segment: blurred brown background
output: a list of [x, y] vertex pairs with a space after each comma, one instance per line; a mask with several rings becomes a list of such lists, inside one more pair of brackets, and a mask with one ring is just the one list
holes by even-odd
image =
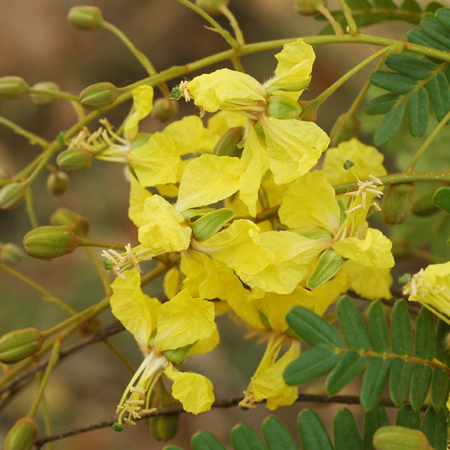
[[[0, 0], [0, 76], [21, 75], [30, 86], [41, 81], [54, 81], [65, 91], [77, 94], [85, 87], [96, 82], [109, 81], [120, 87], [146, 77], [145, 71], [117, 38], [108, 31], [84, 32], [71, 28], [66, 19], [68, 9], [80, 3], [70, 0], [17, 0], [13, 2]], [[174, 65], [182, 65], [228, 48], [218, 34], [206, 30], [203, 19], [173, 0], [104, 0], [92, 3], [102, 9], [104, 18], [117, 26], [150, 58], [157, 69], [162, 70]], [[113, 416], [115, 408], [130, 378], [129, 374], [101, 344], [96, 344], [63, 362], [52, 374], [46, 393], [55, 432], [80, 426]], [[90, 238], [112, 242], [137, 244], [137, 231], [127, 216], [128, 187], [121, 165], [94, 160], [90, 170], [70, 176], [72, 186], [63, 198], [49, 197], [45, 187], [46, 173], [42, 174], [32, 188], [40, 225], [47, 225], [49, 217], [56, 208], [65, 206], [88, 218], [91, 224]], [[185, 367], [209, 376], [214, 384], [217, 399], [240, 396], [257, 366], [264, 347], [243, 339], [246, 329], [235, 327], [226, 316], [218, 319], [223, 341], [213, 353], [192, 358]], [[83, 249], [61, 259], [45, 262], [26, 257], [15, 267], [79, 310], [99, 301], [104, 293], [92, 262]], [[312, 35], [321, 30], [325, 23], [295, 14], [292, 0], [230, 0], [230, 7], [241, 25], [247, 42]], [[0, 335], [13, 330], [33, 326], [44, 330], [65, 319], [66, 315], [54, 305], [44, 302], [39, 294], [0, 271]], [[49, 140], [75, 123], [75, 116], [68, 102], [60, 101], [48, 109], [39, 108], [27, 98], [19, 101], [0, 101], [0, 114]], [[172, 443], [188, 449], [191, 435], [199, 429], [211, 430], [229, 448], [229, 430], [240, 421], [248, 422], [259, 432], [262, 419], [270, 412], [261, 404], [257, 409], [245, 412], [237, 408], [218, 410], [196, 416], [182, 415], [180, 433]], [[355, 64], [361, 61], [375, 51], [369, 45], [334, 45], [316, 48], [317, 56], [311, 84], [303, 99], [314, 98]], [[124, 449], [131, 445], [137, 450], [162, 448], [164, 444], [155, 442], [142, 422], [136, 427], [127, 427], [120, 435], [109, 429], [92, 432], [56, 442], [55, 448], [59, 450]], [[14, 175], [40, 151], [6, 128], [0, 127], [0, 167]], [[318, 124], [329, 133], [336, 118], [350, 106], [371, 68], [363, 71], [348, 82], [319, 111]], [[21, 244], [22, 238], [31, 227], [23, 204], [11, 212], [0, 211], [0, 241]], [[36, 385], [31, 383], [0, 415], [0, 443], [16, 419], [25, 415], [36, 393]], [[242, 61], [247, 72], [261, 81], [269, 78], [277, 63], [272, 56], [278, 51], [269, 51], [244, 57]], [[122, 333], [111, 339], [138, 367], [141, 357], [132, 336]], [[410, 26], [399, 22], [370, 27], [365, 31], [403, 39]], [[275, 413], [294, 431], [298, 411], [306, 405], [300, 403], [281, 409]], [[129, 103], [109, 113], [108, 119], [118, 126], [130, 107]], [[156, 131], [163, 126], [148, 117], [141, 124], [141, 130]], [[178, 120], [185, 114], [198, 114], [193, 105], [182, 102]], [[339, 406], [313, 406], [323, 419]], [[109, 324], [115, 319], [108, 313], [103, 313], [102, 324]], [[221, 67], [232, 67], [228, 61], [204, 70], [209, 72]], [[162, 289], [160, 282], [146, 291], [158, 294]], [[217, 20], [226, 26], [226, 21], [220, 16]], [[330, 10], [336, 9], [336, 3], [331, 3]], [[170, 88], [180, 81], [169, 82]]]

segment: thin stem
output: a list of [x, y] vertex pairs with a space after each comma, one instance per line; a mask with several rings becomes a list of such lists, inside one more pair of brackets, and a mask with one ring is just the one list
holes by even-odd
[[245, 44], [245, 42], [242, 31], [239, 26], [238, 22], [233, 14], [225, 4], [221, 4], [218, 9], [228, 20], [235, 34], [236, 39], [237, 43], [241, 46]]
[[104, 289], [106, 295], [108, 296], [112, 295], [111, 282], [110, 278], [102, 263], [100, 261], [93, 249], [89, 247], [84, 247], [96, 267], [98, 273]]
[[106, 338], [103, 342], [111, 351], [116, 357], [125, 367], [130, 373], [132, 376], [135, 372], [135, 369], [122, 354], [113, 344], [109, 342]]
[[25, 194], [26, 210], [30, 220], [31, 224], [34, 229], [39, 227], [39, 225], [33, 204], [33, 197], [32, 192], [30, 186], [27, 186], [25, 190]]
[[334, 30], [336, 35], [343, 35], [344, 31], [341, 25], [334, 17], [324, 4], [319, 4], [317, 7], [317, 11], [323, 15], [327, 19]]
[[30, 93], [33, 94], [44, 94], [56, 97], [64, 98], [65, 99], [76, 102], [79, 102], [79, 97], [75, 95], [60, 91], [54, 90], [38, 89], [30, 88]]
[[[45, 395], [43, 395], [42, 398], [42, 406], [44, 418], [45, 430], [47, 434], [51, 434], [52, 432], [51, 419]], [[39, 384], [41, 384], [43, 379], [43, 375], [41, 371], [37, 371], [36, 373], [36, 377], [38, 381]], [[55, 443], [52, 442], [48, 443], [48, 450], [54, 450], [54, 444]]]
[[32, 145], [37, 144], [45, 149], [49, 146], [49, 142], [37, 135], [24, 129], [18, 125], [11, 121], [5, 118], [0, 116], [0, 123], [9, 128], [16, 133], [24, 137], [29, 140]]
[[413, 248], [408, 251], [408, 256], [411, 256], [417, 258], [423, 259], [433, 264], [439, 264], [447, 262], [447, 259], [433, 254], [427, 251], [415, 248]]
[[346, 21], [347, 21], [351, 36], [352, 35], [357, 35], [359, 32], [359, 30], [356, 23], [354, 18], [353, 17], [352, 12], [348, 5], [346, 4], [345, 0], [338, 0], [344, 14]]

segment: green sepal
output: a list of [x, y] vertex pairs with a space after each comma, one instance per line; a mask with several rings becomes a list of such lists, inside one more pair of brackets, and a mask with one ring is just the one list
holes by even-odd
[[235, 214], [232, 209], [223, 208], [218, 210], [214, 211], [203, 216], [191, 224], [192, 231], [195, 238], [199, 241], [203, 241], [207, 239], [217, 232], [227, 223], [233, 218]]
[[310, 276], [307, 281], [306, 284], [309, 289], [315, 289], [321, 286], [338, 272], [342, 267], [346, 260], [346, 259], [341, 256], [333, 250], [325, 250], [320, 257], [315, 268]]
[[271, 96], [267, 108], [267, 116], [278, 119], [292, 119], [299, 116], [302, 110], [302, 109], [299, 103], [289, 97], [281, 95]]
[[189, 354], [192, 348], [195, 344], [195, 342], [192, 344], [186, 345], [186, 346], [171, 350], [167, 350], [163, 351], [163, 355], [174, 364], [178, 364], [177, 365], [181, 364], [185, 361]]

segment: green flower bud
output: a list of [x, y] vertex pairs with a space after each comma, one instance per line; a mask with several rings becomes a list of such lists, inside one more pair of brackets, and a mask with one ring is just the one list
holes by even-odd
[[34, 229], [26, 234], [23, 241], [25, 250], [32, 257], [40, 259], [48, 259], [65, 255], [73, 252], [79, 246], [79, 240], [72, 229], [67, 225], [62, 226], [45, 226]]
[[418, 216], [429, 216], [441, 210], [436, 206], [433, 201], [433, 196], [437, 189], [435, 184], [427, 188], [422, 189], [416, 193], [414, 197], [412, 209], [412, 213]]
[[195, 344], [195, 343], [182, 347], [172, 350], [167, 350], [163, 351], [163, 355], [170, 361], [174, 364], [178, 365], [183, 363], [189, 354], [192, 348]]
[[330, 136], [330, 147], [336, 147], [339, 143], [348, 141], [354, 137], [358, 137], [361, 127], [361, 121], [355, 114], [351, 113], [345, 113], [340, 116], [335, 123], [331, 131]]
[[[58, 100], [57, 96], [45, 93], [32, 93], [30, 96], [33, 103], [41, 107], [46, 107], [51, 105]], [[34, 90], [39, 90], [54, 91], [58, 92], [60, 90], [58, 85], [53, 82], [41, 82], [36, 84], [31, 88]]]
[[162, 123], [170, 120], [177, 114], [179, 110], [179, 106], [177, 102], [169, 98], [163, 97], [155, 101], [151, 113], [151, 117], [157, 120]]
[[24, 200], [25, 196], [25, 191], [22, 185], [18, 183], [14, 182], [7, 185], [3, 187], [0, 191], [0, 209], [6, 210], [10, 210], [16, 207]]
[[327, 6], [327, 1], [325, 0], [294, 0], [294, 6], [297, 13], [301, 15], [306, 15], [306, 16], [315, 14], [317, 11], [317, 9], [320, 5]]
[[214, 155], [221, 156], [237, 157], [241, 157], [243, 149], [238, 146], [242, 141], [244, 134], [244, 127], [233, 127], [228, 130], [219, 140], [216, 145], [214, 149]]
[[26, 417], [18, 420], [11, 429], [8, 433], [4, 442], [4, 450], [31, 450], [33, 447], [39, 431], [34, 419], [30, 417]]
[[20, 248], [16, 245], [12, 243], [7, 243], [0, 246], [0, 259], [7, 262], [14, 263], [19, 263], [22, 259], [24, 254], [21, 248]]
[[234, 217], [234, 211], [230, 209], [224, 208], [212, 212], [205, 215], [196, 221], [191, 225], [193, 234], [195, 238], [199, 241], [203, 241], [209, 238], [223, 227], [230, 220]]
[[315, 289], [319, 287], [327, 281], [338, 272], [346, 261], [343, 257], [338, 254], [333, 250], [325, 250], [320, 257], [318, 262], [314, 270], [307, 281], [306, 285], [310, 289]]
[[373, 436], [373, 445], [376, 450], [432, 450], [432, 449], [425, 435], [422, 431], [396, 426], [386, 426], [378, 429]]
[[26, 329], [13, 331], [4, 335], [0, 338], [0, 362], [7, 364], [11, 364], [22, 360], [38, 352], [42, 347], [44, 341], [40, 332], [34, 328], [28, 328]]
[[87, 87], [79, 94], [80, 102], [84, 109], [91, 110], [98, 110], [114, 104], [120, 92], [112, 83], [106, 82], [102, 82]]
[[68, 187], [69, 183], [69, 178], [65, 172], [56, 171], [51, 173], [47, 179], [47, 188], [49, 193], [54, 196], [60, 196], [64, 195]]
[[93, 154], [89, 151], [85, 149], [69, 149], [71, 150], [66, 150], [59, 154], [56, 161], [58, 166], [62, 171], [72, 173], [79, 172], [85, 170], [89, 168], [92, 162], [93, 158]]
[[222, 5], [228, 8], [229, 0], [196, 0], [195, 3], [196, 5], [206, 12], [211, 15], [217, 15], [222, 14], [221, 9]]
[[26, 96], [30, 93], [30, 88], [22, 78], [17, 76], [7, 76], [0, 78], [0, 99], [9, 100], [21, 99]]
[[71, 8], [67, 17], [68, 20], [71, 25], [78, 29], [86, 31], [91, 31], [96, 30], [102, 27], [103, 23], [103, 19], [101, 10], [97, 7], [93, 6], [76, 6]]
[[277, 96], [271, 96], [267, 108], [267, 115], [274, 118], [279, 119], [291, 119], [299, 116], [302, 109], [300, 105], [294, 100], [286, 96], [281, 95]]
[[413, 199], [415, 187], [414, 183], [402, 183], [404, 184], [390, 185], [388, 186], [384, 194], [381, 205], [381, 216], [383, 221], [391, 225], [395, 225], [403, 223], [409, 216], [411, 212], [413, 203]]
[[88, 220], [82, 216], [66, 208], [59, 208], [51, 215], [50, 220], [50, 224], [54, 226], [62, 226], [66, 225], [70, 227], [73, 231], [75, 235], [81, 238], [85, 238], [88, 233], [90, 225]]

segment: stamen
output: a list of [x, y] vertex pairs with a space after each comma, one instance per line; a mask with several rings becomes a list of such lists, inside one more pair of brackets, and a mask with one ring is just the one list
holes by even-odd
[[378, 178], [372, 175], [369, 175], [369, 178], [376, 183], [380, 185], [383, 185], [383, 182]]
[[377, 211], [381, 212], [381, 208], [379, 204], [375, 202], [374, 201], [371, 205], [371, 206], [375, 206], [374, 207]]
[[357, 210], [361, 208], [362, 206], [360, 205], [362, 204], [358, 205], [350, 209], [345, 211], [346, 214], [348, 215]]
[[140, 389], [133, 386], [130, 387], [130, 392], [137, 393], [144, 395], [145, 395], [146, 391], [144, 389]]
[[124, 422], [130, 425], [136, 425], [136, 421], [135, 423], [134, 421], [127, 418], [122, 419], [124, 420]]
[[146, 402], [143, 400], [128, 400], [126, 403], [130, 405], [142, 405]]

